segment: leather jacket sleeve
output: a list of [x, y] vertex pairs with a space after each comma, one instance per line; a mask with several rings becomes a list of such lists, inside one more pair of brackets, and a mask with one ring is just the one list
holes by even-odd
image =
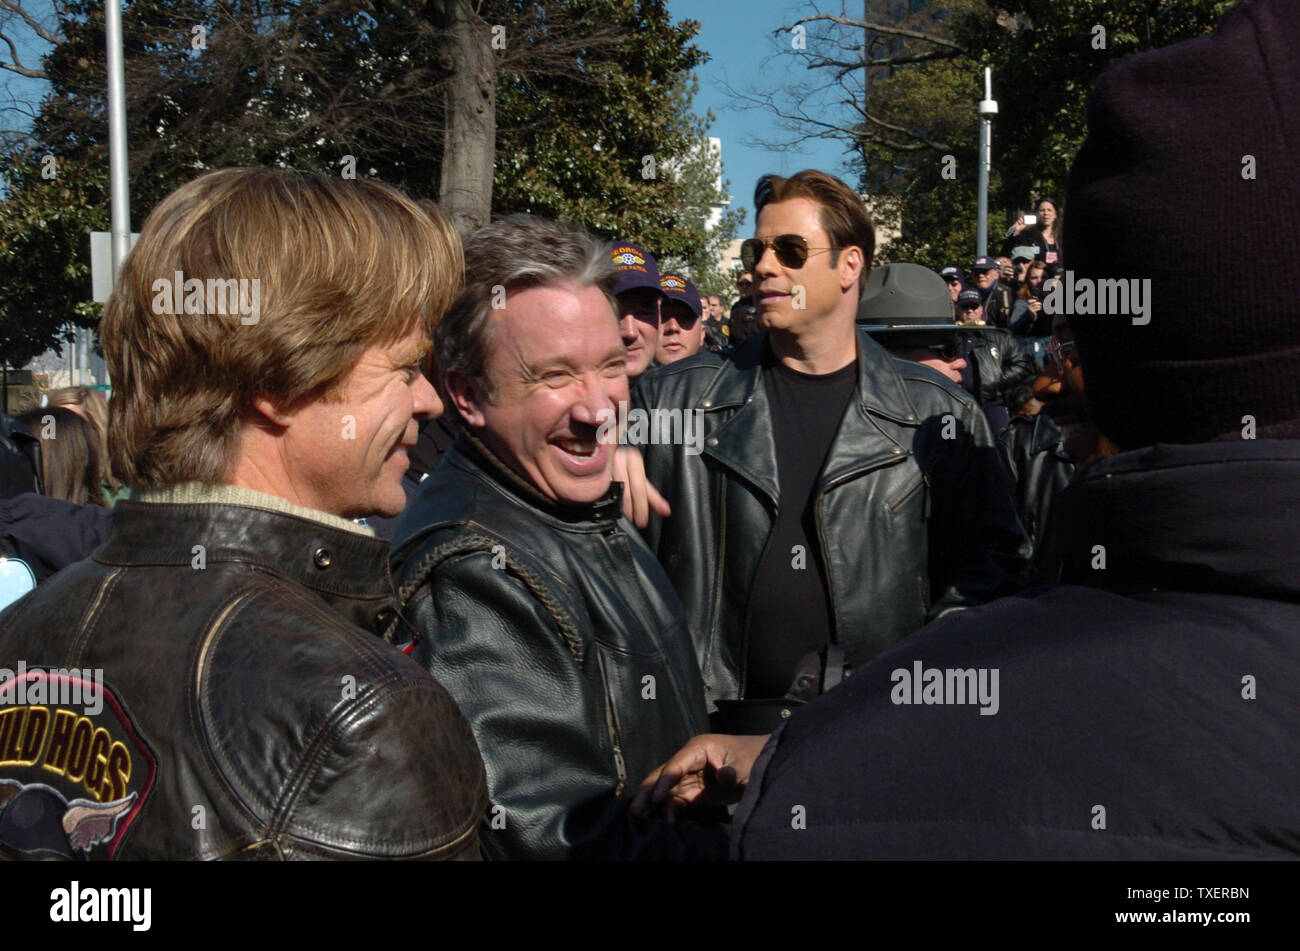
[[1001, 371], [998, 396], [1003, 398], [1009, 389], [1037, 374], [1037, 370], [1031, 358], [1020, 349], [1019, 342], [1011, 333], [1002, 334], [1000, 358], [1001, 362]]
[[[355, 709], [324, 754], [314, 758], [314, 768], [308, 771], [282, 845], [284, 857], [318, 860], [348, 858], [377, 859], [472, 860], [480, 859], [480, 829], [464, 820], [476, 802], [480, 811], [488, 798], [478, 758], [467, 725], [446, 694], [434, 684], [403, 682], [375, 691], [376, 696], [357, 695]], [[430, 797], [430, 790], [455, 789], [454, 801]], [[413, 850], [412, 842], [433, 843], [427, 850]]]
[[726, 854], [725, 837], [719, 830], [687, 823], [677, 825], [633, 819], [626, 807], [642, 776], [620, 778], [621, 762], [607, 731], [610, 703], [593, 685], [603, 682], [588, 670], [600, 661], [585, 635], [579, 644], [561, 630], [552, 606], [546, 605], [509, 569], [494, 565], [491, 551], [477, 551], [449, 557], [409, 601], [408, 616], [423, 635], [412, 656], [448, 689], [471, 724], [486, 763], [491, 801], [481, 831], [484, 857], [540, 859], [599, 858], [720, 858]]

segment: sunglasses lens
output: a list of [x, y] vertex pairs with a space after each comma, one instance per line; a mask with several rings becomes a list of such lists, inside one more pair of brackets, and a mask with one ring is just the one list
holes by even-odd
[[[782, 235], [771, 241], [771, 246], [779, 262], [785, 267], [793, 269], [802, 268], [808, 259], [808, 245], [801, 235]], [[741, 260], [745, 270], [752, 271], [762, 257], [768, 245], [756, 238], [750, 238], [741, 244]]]
[[784, 266], [793, 269], [802, 268], [807, 261], [808, 253], [807, 245], [802, 237], [794, 235], [784, 235], [779, 237], [773, 242], [774, 250], [780, 263]]

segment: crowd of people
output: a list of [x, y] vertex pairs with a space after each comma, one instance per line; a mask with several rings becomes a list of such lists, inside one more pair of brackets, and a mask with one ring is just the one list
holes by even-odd
[[[172, 192], [149, 214], [107, 306], [100, 333], [114, 394], [79, 387], [4, 423], [0, 548], [32, 564], [40, 586], [0, 613], [0, 853], [8, 858], [157, 859], [1279, 858], [1298, 854], [1300, 561], [1292, 536], [1300, 483], [1300, 387], [1290, 370], [1300, 328], [1276, 281], [1300, 277], [1300, 253], [1271, 239], [1300, 195], [1285, 165], [1300, 129], [1273, 95], [1298, 14], [1276, 0], [1247, 0], [1212, 38], [1126, 59], [1105, 74], [1063, 208], [1047, 198], [1013, 228], [1005, 261], [980, 256], [969, 270], [874, 263], [875, 224], [855, 190], [821, 170], [761, 177], [731, 312], [640, 245], [532, 215], [506, 215], [462, 240], [434, 206], [378, 182], [255, 168], [210, 171]], [[1062, 266], [1089, 280], [1152, 274], [1151, 320], [1045, 313], [1043, 287]], [[176, 275], [200, 281], [260, 280], [261, 314], [158, 312], [156, 282]], [[1256, 228], [1255, 268], [1215, 272], [1237, 308], [1208, 314], [1167, 260], [1211, 267], [1240, 239], [1239, 218]], [[1252, 154], [1275, 173], [1223, 206], [1197, 203], [1227, 185], [1191, 141]], [[1215, 90], [1193, 115], [1169, 75]]]

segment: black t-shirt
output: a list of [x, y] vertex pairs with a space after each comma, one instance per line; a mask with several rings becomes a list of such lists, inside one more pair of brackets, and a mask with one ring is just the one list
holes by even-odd
[[781, 497], [770, 542], [756, 573], [748, 614], [746, 698], [780, 697], [789, 690], [799, 658], [822, 647], [831, 639], [830, 607], [815, 526], [812, 493], [839, 425], [856, 387], [857, 361], [831, 374], [815, 376], [788, 369], [768, 351], [765, 355], [763, 381], [771, 409]]

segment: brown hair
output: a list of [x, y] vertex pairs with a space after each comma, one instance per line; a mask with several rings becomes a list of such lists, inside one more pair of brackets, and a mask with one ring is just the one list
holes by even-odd
[[[1030, 261], [1026, 268], [1025, 273], [1026, 280], [1022, 283], [1017, 295], [1019, 299], [1030, 299], [1033, 295], [1033, 290], [1030, 286], [1028, 280], [1029, 273], [1034, 270], [1041, 270], [1046, 271], [1048, 266], [1046, 262], [1038, 259]], [[1043, 278], [1046, 279], [1046, 273]]]
[[87, 386], [70, 386], [51, 390], [46, 395], [46, 405], [60, 407], [79, 408], [83, 411], [81, 415], [93, 423], [97, 431], [105, 467], [104, 477], [115, 494], [123, 485], [115, 477], [108, 465], [107, 434], [108, 428], [108, 410], [107, 401], [101, 391]]
[[65, 407], [50, 406], [30, 410], [17, 417], [40, 439], [42, 476], [45, 495], [82, 505], [96, 505], [107, 507], [101, 484], [104, 477], [104, 457], [100, 435], [92, 422]]
[[[335, 397], [366, 347], [390, 344], [418, 329], [429, 338], [464, 277], [460, 239], [444, 218], [388, 186], [364, 179], [349, 180], [271, 169], [224, 169], [204, 175], [172, 192], [148, 216], [137, 244], [124, 263], [101, 326], [101, 340], [115, 391], [109, 406], [109, 447], [114, 473], [135, 487], [160, 487], [187, 481], [222, 482], [238, 448], [248, 406], [259, 395], [285, 408], [305, 400]], [[175, 299], [183, 297], [183, 313], [172, 313]]]
[[[868, 279], [875, 248], [875, 227], [871, 216], [862, 199], [843, 181], [818, 170], [803, 170], [788, 178], [771, 174], [762, 176], [756, 186], [754, 200], [756, 218], [766, 205], [798, 198], [808, 199], [818, 205], [820, 223], [838, 249], [858, 246], [864, 255], [864, 263], [859, 279], [859, 297]], [[839, 261], [838, 254], [830, 257], [833, 266]]]

